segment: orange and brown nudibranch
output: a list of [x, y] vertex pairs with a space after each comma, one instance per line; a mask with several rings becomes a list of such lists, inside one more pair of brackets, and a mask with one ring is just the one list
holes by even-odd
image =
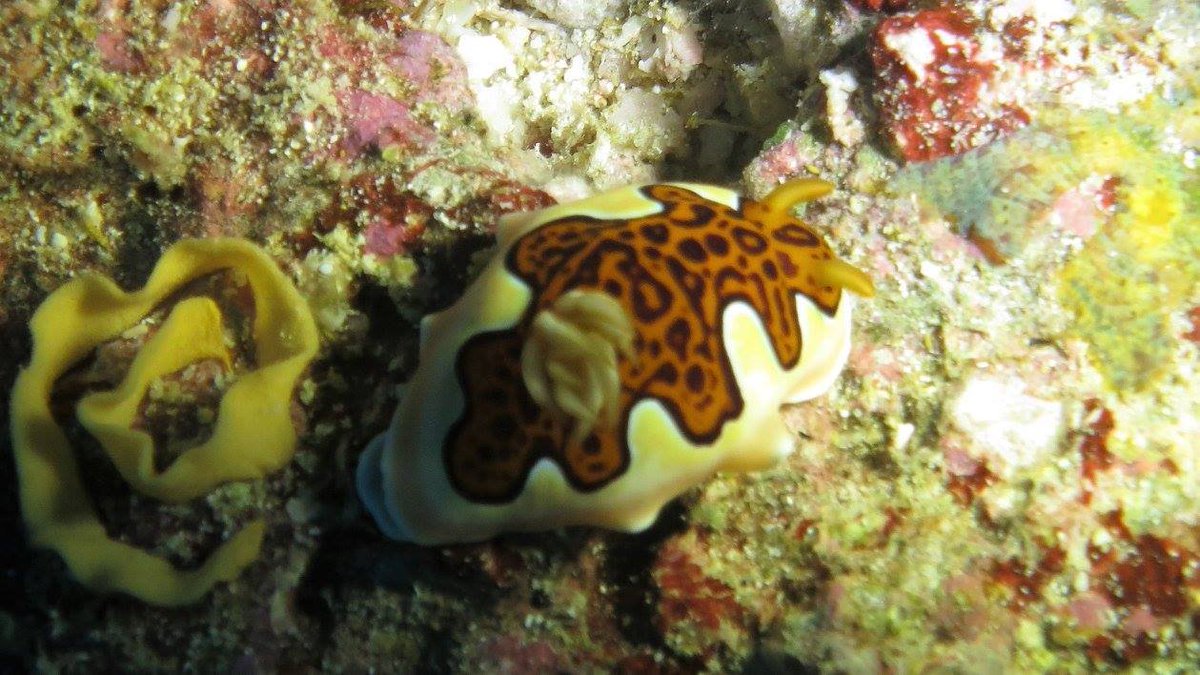
[[507, 216], [499, 225], [498, 253], [457, 304], [422, 321], [419, 363], [387, 431], [370, 444], [357, 470], [360, 495], [385, 535], [428, 544], [484, 540], [502, 532], [587, 524], [634, 532], [650, 525], [665, 502], [719, 470], [746, 471], [769, 467], [792, 451], [796, 440], [777, 414], [781, 404], [811, 399], [828, 389], [845, 363], [850, 344], [850, 315], [855, 296], [871, 297], [874, 286], [863, 272], [838, 259], [816, 230], [790, 214], [793, 206], [830, 192], [826, 182], [802, 178], [780, 185], [759, 203], [715, 186], [680, 183], [624, 188], [532, 213]]

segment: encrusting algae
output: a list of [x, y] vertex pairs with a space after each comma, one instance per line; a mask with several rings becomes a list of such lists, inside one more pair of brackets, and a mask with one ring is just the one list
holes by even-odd
[[[1070, 333], [1089, 342], [1093, 364], [1115, 391], [1143, 390], [1169, 370], [1174, 340], [1169, 327], [1169, 313], [1187, 305], [1197, 275], [1196, 253], [1200, 251], [1196, 213], [1200, 198], [1197, 179], [1182, 157], [1160, 151], [1176, 136], [1193, 143], [1200, 108], [1194, 99], [1178, 104], [1149, 99], [1121, 116], [1095, 111], [1050, 110], [1043, 113], [1043, 122], [971, 153], [906, 167], [893, 182], [897, 191], [919, 191], [925, 203], [953, 223], [993, 261], [1000, 264], [1035, 254], [1039, 243], [1066, 232], [1079, 239], [1079, 250], [1059, 271], [1058, 298], [1076, 317]], [[1063, 194], [1091, 181], [1100, 183], [1098, 200], [1110, 202], [1103, 215], [1085, 228], [1051, 216]]]
[[317, 332], [308, 305], [266, 253], [247, 241], [228, 239], [182, 241], [165, 252], [142, 290], [127, 294], [102, 275], [85, 274], [51, 294], [29, 322], [33, 338], [33, 359], [16, 380], [11, 401], [13, 446], [19, 478], [22, 513], [33, 544], [56, 550], [80, 582], [93, 590], [124, 592], [155, 605], [176, 606], [198, 601], [216, 582], [231, 580], [257, 556], [266, 526], [256, 520], [225, 542], [196, 570], [178, 570], [165, 560], [109, 537], [88, 497], [75, 456], [65, 433], [53, 420], [50, 404], [54, 382], [101, 344], [122, 334], [190, 281], [229, 268], [244, 276], [256, 302], [253, 335], [258, 369], [238, 376], [222, 398], [211, 439], [186, 451], [161, 473], [154, 469], [154, 444], [150, 434], [132, 427], [140, 403], [152, 381], [202, 359], [218, 359], [228, 368], [232, 358], [224, 344], [219, 311], [210, 298], [188, 298], [177, 303], [160, 329], [142, 348], [121, 385], [111, 391], [92, 394], [78, 402], [79, 421], [96, 437], [124, 479], [138, 492], [172, 504], [189, 501], [228, 481], [258, 479], [289, 462], [297, 441], [289, 412], [292, 388], [317, 351]]
[[[1, 398], [30, 354], [29, 317], [48, 292], [90, 268], [139, 287], [167, 243], [188, 237], [251, 236], [267, 246], [317, 317], [322, 355], [303, 376], [290, 410], [305, 421], [292, 461], [263, 480], [230, 483], [179, 507], [134, 494], [85, 425], [71, 418], [86, 392], [118, 388], [141, 346], [208, 306], [194, 295], [217, 301], [236, 373], [252, 369], [250, 296], [233, 271], [191, 283], [47, 387], [95, 512], [111, 537], [173, 563], [202, 560], [261, 512], [267, 524], [257, 560], [185, 611], [156, 608], [123, 593], [99, 594], [65, 577], [52, 549], [30, 553], [15, 499], [35, 468], [0, 465], [10, 499], [0, 587], [0, 671], [391, 670], [404, 672], [801, 671], [1190, 672], [1200, 659], [1200, 456], [1200, 299], [1197, 276], [1200, 137], [1200, 4], [1183, 0], [1132, 4], [1080, 0], [925, 3], [871, 0], [701, 4], [671, 0], [396, 2], [239, 3], [187, 0], [177, 3], [0, 3], [0, 78], [8, 86], [0, 106], [0, 246]], [[437, 548], [383, 541], [359, 508], [351, 471], [369, 438], [383, 429], [419, 363], [417, 318], [446, 308], [480, 269], [500, 217], [576, 200], [617, 185], [695, 180], [736, 188], [755, 200], [796, 177], [822, 176], [839, 186], [832, 198], [806, 206], [801, 215], [881, 287], [877, 300], [856, 304], [854, 340], [843, 376], [819, 401], [768, 412], [797, 448], [770, 471], [706, 478], [638, 536], [583, 528]], [[211, 430], [218, 397], [232, 381], [218, 354], [153, 382], [139, 404], [137, 426], [154, 434], [158, 471]], [[599, 398], [558, 425], [587, 421], [608, 429], [612, 407]], [[581, 308], [546, 302], [543, 317], [581, 325]], [[69, 492], [61, 514], [92, 518]], [[596, 13], [588, 23], [561, 17], [571, 7]], [[47, 497], [43, 520], [59, 518]]]

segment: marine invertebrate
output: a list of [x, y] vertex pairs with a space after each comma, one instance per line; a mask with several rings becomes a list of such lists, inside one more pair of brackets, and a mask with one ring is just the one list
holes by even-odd
[[317, 349], [316, 327], [304, 299], [263, 251], [241, 239], [185, 240], [165, 251], [143, 289], [127, 294], [105, 277], [86, 273], [49, 295], [30, 322], [34, 342], [32, 360], [16, 379], [11, 402], [13, 448], [19, 476], [22, 514], [34, 544], [57, 550], [79, 582], [96, 590], [126, 592], [152, 604], [177, 605], [199, 600], [217, 581], [232, 579], [257, 556], [265, 525], [252, 523], [225, 542], [197, 569], [178, 570], [165, 560], [110, 538], [90, 501], [67, 437], [51, 416], [50, 400], [55, 381], [96, 347], [127, 330], [187, 282], [229, 268], [243, 274], [255, 299], [254, 340], [258, 369], [240, 375], [224, 394], [210, 439], [185, 452], [160, 473], [154, 469], [152, 436], [131, 426], [150, 381], [199, 360], [213, 358], [229, 364], [216, 303], [206, 298], [188, 298], [177, 303], [162, 326], [143, 346], [122, 383], [112, 391], [89, 394], [78, 403], [79, 420], [97, 438], [124, 479], [138, 492], [169, 502], [185, 502], [226, 481], [255, 479], [286, 464], [297, 441], [290, 417], [290, 392]]
[[358, 468], [358, 485], [365, 504], [387, 536], [429, 544], [486, 539], [502, 532], [588, 524], [635, 532], [649, 525], [665, 502], [718, 470], [747, 471], [768, 467], [793, 450], [795, 440], [776, 413], [782, 403], [812, 399], [829, 387], [847, 358], [853, 297], [873, 295], [873, 285], [863, 273], [837, 258], [814, 229], [789, 214], [795, 204], [827, 194], [830, 184], [801, 178], [779, 186], [760, 203], [727, 190], [699, 184], [665, 184], [623, 188], [577, 202], [507, 217], [500, 222], [498, 253], [458, 304], [423, 321], [419, 364], [388, 429], [369, 446]]

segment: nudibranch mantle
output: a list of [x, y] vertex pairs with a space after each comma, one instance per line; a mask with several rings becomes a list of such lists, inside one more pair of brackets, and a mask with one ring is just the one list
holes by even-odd
[[428, 545], [485, 540], [501, 533], [586, 524], [633, 532], [649, 526], [667, 501], [718, 471], [751, 471], [770, 467], [794, 450], [795, 439], [777, 414], [781, 404], [808, 400], [826, 391], [844, 365], [850, 348], [850, 319], [855, 296], [871, 297], [874, 286], [865, 274], [836, 258], [817, 232], [789, 213], [794, 205], [829, 193], [829, 183], [802, 178], [780, 185], [760, 203], [720, 187], [685, 182], [628, 187], [534, 212], [506, 216], [499, 225], [497, 253], [457, 303], [422, 320], [418, 367], [404, 391], [389, 428], [369, 445], [358, 466], [358, 490], [368, 510], [386, 536]]

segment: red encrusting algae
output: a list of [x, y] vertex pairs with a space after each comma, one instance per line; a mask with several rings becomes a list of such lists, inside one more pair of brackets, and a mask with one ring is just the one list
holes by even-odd
[[1028, 124], [1030, 119], [1029, 111], [998, 83], [997, 71], [1002, 55], [989, 52], [980, 42], [974, 20], [963, 10], [951, 7], [898, 14], [881, 21], [871, 37], [870, 54], [877, 74], [875, 97], [886, 132], [898, 153], [907, 161], [920, 162], [958, 154], [986, 144]]

